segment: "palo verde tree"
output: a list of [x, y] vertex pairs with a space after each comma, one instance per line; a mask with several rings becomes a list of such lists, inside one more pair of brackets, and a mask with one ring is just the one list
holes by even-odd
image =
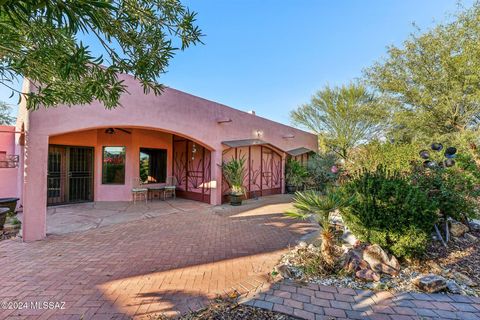
[[0, 125], [10, 125], [14, 123], [15, 119], [15, 118], [10, 115], [10, 106], [5, 103], [6, 102], [0, 101]]
[[348, 159], [351, 150], [357, 146], [370, 140], [377, 137], [388, 122], [388, 116], [382, 103], [361, 84], [351, 83], [351, 84], [332, 88], [328, 86], [319, 91], [312, 97], [310, 102], [299, 107], [295, 110], [291, 112], [291, 119], [294, 124], [308, 129], [318, 134], [321, 143], [344, 160]]
[[[27, 97], [27, 107], [32, 110], [42, 106], [48, 107], [60, 104], [87, 104], [97, 99], [107, 108], [113, 108], [118, 104], [120, 95], [127, 90], [116, 73], [127, 73], [133, 75], [143, 86], [145, 93], [152, 92], [159, 94], [163, 88], [157, 81], [158, 77], [165, 72], [169, 61], [177, 50], [186, 48], [199, 42], [202, 35], [195, 23], [196, 13], [192, 12], [178, 0], [30, 0], [0, 0], [0, 85], [6, 86], [19, 94]], [[17, 76], [28, 78], [37, 87], [29, 94], [16, 91], [12, 85]], [[102, 48], [102, 52], [93, 53], [89, 45], [79, 40], [82, 36]]]
[[418, 31], [410, 36], [400, 47], [394, 46], [389, 47], [387, 56], [383, 61], [376, 63], [364, 72], [368, 83], [390, 100], [394, 110], [394, 128], [398, 136], [409, 136], [407, 140], [434, 136], [441, 137], [452, 136], [478, 130], [480, 122], [480, 3], [476, 2], [471, 8], [460, 10], [449, 23], [440, 24], [429, 31], [422, 33]]

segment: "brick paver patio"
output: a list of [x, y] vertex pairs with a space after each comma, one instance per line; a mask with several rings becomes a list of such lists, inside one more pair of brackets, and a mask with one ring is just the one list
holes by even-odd
[[[226, 292], [236, 291], [250, 294], [242, 300], [246, 303], [308, 319], [475, 319], [480, 320], [480, 299], [454, 295], [400, 294], [394, 296], [387, 292], [358, 291], [314, 285], [305, 286], [291, 282], [268, 284], [268, 274], [282, 253], [303, 236], [315, 230], [315, 226], [284, 217], [281, 213], [289, 207], [287, 196], [272, 196], [238, 207], [197, 205], [193, 202], [162, 203], [133, 207], [123, 204], [104, 204], [86, 205], [86, 224], [78, 207], [65, 207], [57, 209], [49, 218], [57, 230], [66, 223], [68, 212], [74, 212], [75, 225], [69, 231], [84, 230], [80, 232], [49, 236], [47, 240], [31, 243], [9, 240], [0, 242], [0, 254], [2, 265], [0, 276], [0, 301], [39, 302], [65, 302], [64, 309], [44, 309], [0, 310], [0, 319], [147, 319], [157, 314], [173, 315], [203, 306], [209, 299]], [[97, 219], [96, 209], [103, 220], [90, 224], [92, 218]], [[53, 220], [59, 213], [63, 217], [55, 224]], [[167, 205], [175, 209], [161, 211]], [[138, 210], [139, 220], [132, 216]]]
[[399, 293], [395, 294], [385, 291], [376, 292], [365, 290], [355, 290], [347, 288], [338, 288], [314, 284], [300, 284], [290, 281], [273, 284], [269, 289], [259, 291], [251, 297], [244, 299], [244, 303], [265, 309], [277, 311], [304, 319], [318, 320], [323, 319], [370, 319], [401, 320], [424, 319], [451, 319], [480, 320], [480, 298], [455, 295], [412, 293]]
[[[235, 208], [229, 206], [215, 207], [194, 205], [162, 215], [148, 215], [140, 204], [137, 208], [142, 215], [141, 220], [113, 224], [80, 232], [50, 236], [44, 241], [30, 243], [8, 240], [0, 242], [0, 254], [2, 265], [0, 276], [0, 301], [41, 302], [65, 302], [65, 310], [0, 310], [0, 319], [108, 319], [141, 318], [160, 313], [172, 315], [192, 309], [197, 309], [209, 299], [225, 292], [236, 290], [243, 293], [261, 286], [267, 279], [267, 275], [282, 252], [301, 237], [315, 229], [311, 224], [288, 219], [281, 214], [288, 206], [288, 196], [272, 196]], [[131, 215], [135, 208], [130, 207], [125, 213]], [[105, 216], [112, 218], [112, 214], [107, 212]], [[68, 206], [57, 212], [68, 210]], [[65, 224], [65, 213], [61, 222]]]

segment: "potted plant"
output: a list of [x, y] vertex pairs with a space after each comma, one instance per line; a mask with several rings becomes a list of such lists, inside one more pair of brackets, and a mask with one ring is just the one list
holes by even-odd
[[307, 170], [301, 163], [297, 161], [292, 159], [288, 159], [286, 164], [285, 173], [286, 185], [287, 193], [294, 193], [302, 187], [306, 180], [308, 176]]
[[233, 159], [229, 161], [223, 161], [221, 167], [222, 167], [223, 175], [225, 179], [230, 186], [231, 189], [230, 194], [230, 204], [233, 206], [238, 206], [242, 204], [242, 200], [245, 195], [245, 188], [243, 185], [243, 181], [245, 173], [245, 169], [244, 167], [245, 161], [244, 157], [239, 159]]
[[0, 198], [0, 230], [3, 230], [3, 227], [7, 216], [12, 216], [14, 215], [18, 199], [19, 198]]

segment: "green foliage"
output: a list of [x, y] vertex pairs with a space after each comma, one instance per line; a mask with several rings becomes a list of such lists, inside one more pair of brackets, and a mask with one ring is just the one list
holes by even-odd
[[403, 173], [411, 172], [412, 165], [418, 158], [418, 154], [420, 147], [415, 144], [399, 143], [381, 143], [377, 141], [374, 141], [357, 149], [352, 157], [352, 161], [346, 163], [347, 171], [354, 172], [361, 170], [375, 171], [380, 166], [389, 171], [397, 171]]
[[444, 169], [440, 168], [435, 169], [417, 168], [412, 175], [412, 179], [417, 186], [428, 193], [430, 201], [437, 211], [441, 213], [445, 218], [450, 217], [459, 220], [463, 220], [464, 216], [469, 217], [474, 217], [477, 204], [475, 200], [480, 194], [476, 188], [477, 178], [472, 174], [457, 167], [452, 167]]
[[291, 118], [294, 124], [304, 127], [314, 132], [319, 135], [321, 145], [325, 145], [329, 150], [337, 154], [344, 159], [348, 159], [351, 149], [377, 136], [387, 124], [388, 116], [377, 98], [372, 94], [363, 85], [351, 83], [347, 86], [335, 87], [334, 88], [326, 87], [316, 93], [312, 98], [310, 102], [299, 107], [295, 110], [291, 112]]
[[308, 176], [308, 174], [307, 170], [300, 162], [291, 158], [287, 160], [285, 167], [285, 174], [286, 184], [290, 186], [301, 187], [305, 182]]
[[378, 244], [387, 249], [398, 257], [410, 257], [417, 256], [425, 250], [429, 237], [437, 218], [435, 211], [426, 193], [418, 187], [411, 184], [408, 177], [403, 176], [396, 172], [390, 172], [381, 167], [372, 172], [366, 170], [361, 172], [354, 178], [343, 186], [343, 194], [354, 199], [342, 211], [342, 216], [350, 230], [361, 240]]
[[244, 166], [245, 162], [245, 158], [243, 157], [238, 159], [232, 159], [229, 161], [223, 161], [221, 166], [223, 175], [228, 184], [230, 185], [232, 194], [245, 194], [245, 187], [243, 186], [243, 182], [245, 174], [245, 168]]
[[[178, 49], [183, 49], [200, 42], [201, 32], [195, 24], [196, 13], [190, 11], [178, 0], [114, 0], [52, 1], [18, 0], [0, 0], [0, 83], [14, 91], [12, 84], [18, 76], [30, 79], [35, 85], [36, 91], [28, 94], [17, 92], [27, 98], [27, 106], [30, 110], [44, 106], [86, 104], [98, 99], [107, 109], [118, 105], [120, 95], [127, 90], [118, 76], [118, 72], [132, 74], [141, 84], [145, 92], [161, 93], [162, 86], [157, 83], [157, 78], [166, 71], [169, 61]], [[103, 54], [93, 54], [88, 44], [80, 42], [77, 38], [83, 34], [89, 34], [94, 39], [92, 45], [100, 46], [103, 50]]]
[[14, 124], [15, 120], [15, 118], [10, 115], [10, 106], [8, 105], [4, 102], [0, 101], [0, 125], [10, 125]]
[[322, 155], [316, 154], [309, 158], [307, 165], [308, 176], [308, 180], [309, 184], [313, 185], [318, 191], [324, 192], [328, 188], [333, 185], [338, 178], [341, 172], [335, 173], [331, 171], [332, 166], [336, 165], [337, 157], [332, 154], [324, 154]]
[[478, 102], [480, 98], [480, 3], [476, 2], [470, 9], [459, 12], [451, 22], [439, 25], [430, 31], [423, 33], [418, 32], [405, 41], [401, 47], [391, 46], [385, 59], [375, 64], [365, 72], [368, 83], [384, 95], [385, 99], [389, 101], [394, 113], [394, 134], [401, 139], [430, 138], [478, 129], [480, 121], [480, 106]]
[[310, 190], [302, 192], [296, 192], [293, 201], [295, 211], [291, 211], [284, 213], [288, 216], [300, 219], [306, 219], [312, 215], [324, 230], [330, 230], [330, 214], [334, 211], [348, 204], [348, 201], [344, 197], [334, 190], [333, 189], [325, 195], [323, 195], [314, 191]]

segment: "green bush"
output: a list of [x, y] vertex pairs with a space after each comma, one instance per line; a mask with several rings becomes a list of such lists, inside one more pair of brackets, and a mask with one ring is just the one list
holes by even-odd
[[388, 170], [406, 173], [410, 172], [413, 163], [417, 162], [419, 159], [418, 153], [421, 148], [414, 144], [388, 143], [383, 143], [376, 141], [374, 141], [357, 149], [353, 155], [351, 162], [346, 163], [346, 169], [350, 172], [355, 172], [362, 170], [375, 171], [377, 167], [381, 166]]
[[312, 186], [318, 191], [323, 192], [330, 186], [336, 182], [341, 172], [334, 173], [331, 171], [332, 167], [336, 164], [337, 158], [332, 154], [324, 154], [322, 155], [316, 154], [308, 160], [307, 166], [308, 176], [309, 176], [308, 183]]
[[437, 218], [434, 208], [426, 193], [411, 183], [408, 177], [400, 174], [396, 171], [390, 172], [379, 166], [375, 171], [365, 170], [357, 173], [350, 181], [346, 182], [342, 188], [345, 197], [353, 197], [349, 205], [340, 210], [347, 226], [360, 240], [380, 245], [398, 257], [412, 257], [420, 255], [425, 249]]
[[477, 179], [473, 174], [458, 167], [430, 169], [418, 167], [412, 174], [412, 180], [414, 184], [427, 193], [432, 204], [436, 209], [445, 218], [451, 217], [456, 220], [462, 220], [466, 217], [471, 218], [475, 216], [475, 209], [477, 205], [476, 199], [479, 195], [476, 185]]
[[285, 173], [286, 185], [293, 186], [298, 188], [302, 187], [308, 178], [308, 174], [307, 170], [300, 162], [290, 158], [287, 161], [285, 167]]

